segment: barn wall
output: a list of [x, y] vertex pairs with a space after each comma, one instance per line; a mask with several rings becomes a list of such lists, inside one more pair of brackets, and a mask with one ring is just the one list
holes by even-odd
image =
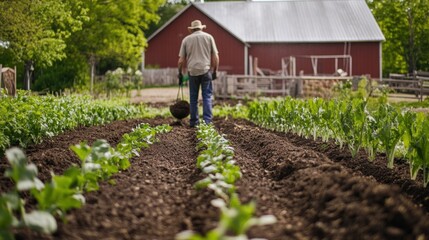
[[381, 70], [380, 61], [380, 42], [373, 43], [369, 42], [364, 42], [360, 43], [353, 43], [351, 49], [351, 54], [353, 57], [353, 75], [364, 74], [370, 74], [372, 78], [380, 78], [380, 68]]
[[219, 70], [222, 71], [226, 71], [230, 74], [242, 74], [244, 71], [244, 44], [229, 33], [193, 6], [190, 7], [160, 32], [151, 39], [148, 43], [148, 47], [145, 52], [145, 65], [157, 65], [162, 68], [173, 67], [177, 67], [178, 55], [182, 39], [188, 35], [189, 33], [187, 28], [193, 20], [199, 19], [207, 28], [203, 30], [212, 35], [215, 39], [219, 52], [220, 63]]
[[[303, 70], [305, 75], [313, 75], [313, 70], [310, 58], [299, 57], [297, 56], [312, 55], [341, 55], [345, 54], [345, 43], [252, 43], [248, 54], [258, 58], [258, 66], [276, 71], [281, 69], [281, 58], [292, 56], [296, 56], [296, 69], [298, 75], [301, 70]], [[351, 43], [350, 52], [352, 56], [352, 75], [360, 75], [369, 74], [374, 78], [378, 78], [380, 73], [379, 46], [380, 46], [378, 42], [371, 42], [367, 43]], [[335, 71], [335, 64], [333, 59], [319, 59], [318, 64], [318, 74], [333, 74]], [[337, 67], [349, 72], [346, 62], [339, 60]]]

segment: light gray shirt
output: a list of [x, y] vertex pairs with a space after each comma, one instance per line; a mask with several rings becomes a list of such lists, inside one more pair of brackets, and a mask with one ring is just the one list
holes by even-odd
[[214, 38], [209, 34], [205, 32], [201, 31], [196, 31], [191, 34], [185, 37], [182, 42], [179, 54], [179, 58], [180, 57], [186, 58], [187, 62], [187, 67], [188, 71], [191, 76], [197, 76], [205, 74], [210, 68], [212, 55], [218, 54], [218, 50], [215, 43]]

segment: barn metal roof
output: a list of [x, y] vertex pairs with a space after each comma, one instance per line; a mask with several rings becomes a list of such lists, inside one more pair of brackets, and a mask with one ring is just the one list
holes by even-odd
[[195, 3], [192, 4], [232, 34], [245, 43], [266, 42], [338, 42], [377, 41], [384, 41], [385, 39], [365, 0], [285, 0], [281, 1], [263, 1], [217, 2]]

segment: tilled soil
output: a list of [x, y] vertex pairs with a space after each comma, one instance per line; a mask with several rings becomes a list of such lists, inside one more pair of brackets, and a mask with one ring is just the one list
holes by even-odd
[[[235, 151], [235, 158], [244, 176], [237, 182], [238, 192], [242, 202], [255, 201], [257, 205], [256, 215], [274, 214], [279, 221], [274, 225], [252, 228], [248, 236], [271, 239], [408, 239], [427, 238], [429, 234], [429, 219], [427, 213], [427, 191], [417, 183], [406, 180], [406, 165], [400, 163], [396, 169], [390, 171], [381, 163], [384, 155], [369, 165], [362, 153], [353, 160], [346, 149], [340, 149], [334, 145], [306, 139], [289, 134], [277, 133], [262, 129], [246, 121], [217, 119], [215, 125], [220, 133], [224, 134]], [[215, 227], [219, 216], [218, 210], [209, 204], [216, 197], [208, 190], [195, 190], [192, 184], [205, 177], [195, 166], [197, 156], [195, 130], [184, 126], [175, 126], [170, 133], [159, 135], [159, 141], [141, 152], [141, 156], [133, 158], [131, 167], [113, 177], [115, 184], [102, 183], [99, 191], [85, 194], [87, 202], [81, 209], [72, 210], [66, 217], [66, 223], [59, 221], [59, 231], [52, 236], [46, 236], [25, 231], [17, 231], [17, 239], [173, 239], [177, 233], [189, 229], [203, 233]], [[72, 145], [85, 140], [90, 143], [99, 138], [107, 139], [114, 147], [124, 134], [141, 122], [147, 122], [153, 125], [173, 122], [172, 118], [122, 121], [102, 126], [76, 129], [26, 149], [30, 161], [36, 163], [40, 170], [41, 179], [48, 179], [51, 171], [59, 173], [72, 164], [80, 162], [68, 148]], [[8, 188], [8, 180], [2, 179], [2, 191]], [[4, 171], [5, 163], [0, 170]]]

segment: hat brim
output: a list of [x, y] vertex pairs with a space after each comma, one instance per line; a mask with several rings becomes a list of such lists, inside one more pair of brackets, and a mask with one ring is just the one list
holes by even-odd
[[189, 27], [187, 28], [191, 30], [196, 29], [205, 29], [206, 27], [206, 25], [201, 25], [199, 26]]

